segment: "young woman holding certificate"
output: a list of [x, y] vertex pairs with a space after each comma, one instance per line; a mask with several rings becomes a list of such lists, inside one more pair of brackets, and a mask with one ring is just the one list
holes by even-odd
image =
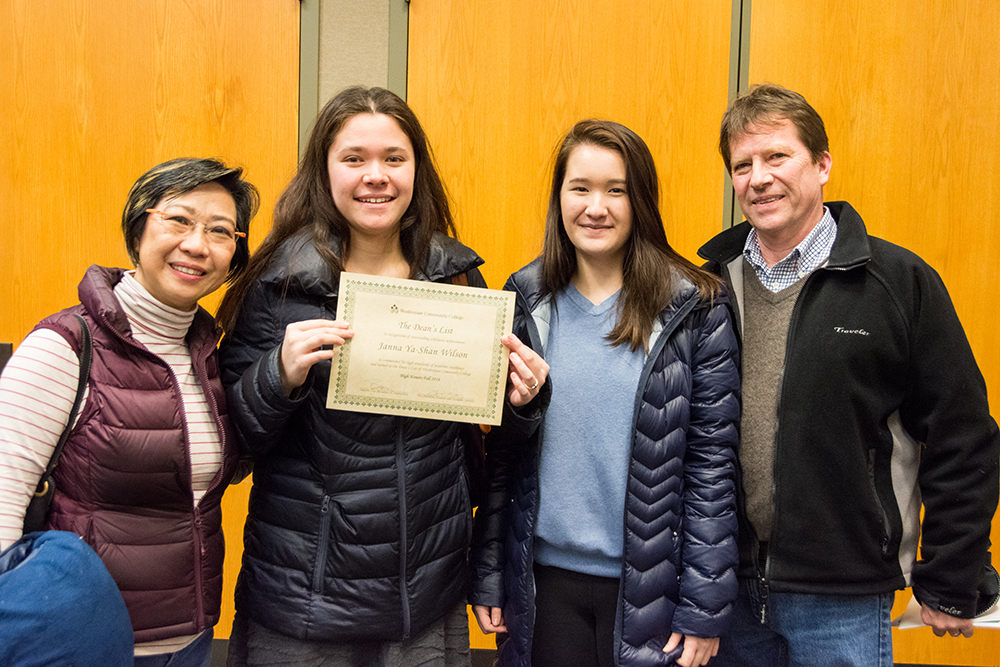
[[[354, 335], [349, 323], [336, 320], [340, 271], [398, 278], [486, 286], [477, 268], [483, 260], [455, 239], [451, 214], [420, 123], [402, 100], [387, 90], [351, 88], [335, 96], [319, 114], [298, 172], [276, 205], [273, 229], [253, 257], [245, 274], [229, 291], [218, 315], [227, 332], [220, 353], [233, 423], [244, 451], [255, 459], [243, 562], [236, 593], [237, 616], [230, 645], [230, 665], [468, 665], [467, 591], [467, 556], [472, 520], [462, 438], [468, 426], [452, 422], [326, 409], [332, 351]], [[507, 411], [531, 421], [529, 404], [545, 382], [546, 362], [509, 335], [511, 365]]]
[[501, 431], [486, 438], [492, 472], [489, 499], [478, 509], [473, 554], [473, 603], [483, 631], [510, 633], [500, 649], [500, 664], [506, 667], [704, 665], [715, 653], [736, 593], [735, 449], [740, 412], [737, 346], [720, 281], [679, 256], [667, 242], [658, 208], [658, 183], [652, 156], [639, 136], [617, 123], [582, 120], [564, 138], [556, 157], [542, 256], [512, 276], [506, 286], [521, 295], [518, 334], [551, 364], [550, 400], [542, 426], [526, 438]]

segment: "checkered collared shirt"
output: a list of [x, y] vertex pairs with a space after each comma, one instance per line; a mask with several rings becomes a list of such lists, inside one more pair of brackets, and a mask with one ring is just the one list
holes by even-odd
[[752, 229], [746, 241], [743, 253], [746, 260], [754, 269], [762, 285], [772, 292], [776, 293], [794, 284], [825, 263], [829, 257], [837, 232], [837, 226], [828, 208], [824, 207], [824, 217], [798, 246], [787, 256], [772, 267], [768, 266], [762, 256], [756, 230]]

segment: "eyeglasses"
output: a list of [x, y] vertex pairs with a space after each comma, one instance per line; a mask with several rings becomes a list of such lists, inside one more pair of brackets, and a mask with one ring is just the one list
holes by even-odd
[[247, 234], [236, 230], [229, 224], [216, 221], [209, 223], [202, 223], [196, 222], [181, 214], [169, 214], [160, 209], [148, 208], [145, 212], [159, 215], [168, 232], [176, 236], [186, 237], [200, 226], [209, 243], [216, 245], [227, 245], [235, 242], [236, 237], [246, 238]]

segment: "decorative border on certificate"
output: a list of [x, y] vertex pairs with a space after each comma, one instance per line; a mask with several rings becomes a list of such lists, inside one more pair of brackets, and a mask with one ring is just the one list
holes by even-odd
[[500, 339], [511, 331], [515, 296], [510, 292], [341, 272], [337, 318], [349, 322], [356, 335], [339, 348], [332, 361], [327, 407], [334, 409], [500, 425], [507, 378], [508, 351]]

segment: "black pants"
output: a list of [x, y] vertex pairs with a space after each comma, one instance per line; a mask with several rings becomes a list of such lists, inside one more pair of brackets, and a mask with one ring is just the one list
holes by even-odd
[[532, 644], [532, 666], [537, 667], [614, 667], [614, 627], [619, 588], [619, 579], [594, 576], [535, 563], [534, 567], [535, 587], [535, 620]]

